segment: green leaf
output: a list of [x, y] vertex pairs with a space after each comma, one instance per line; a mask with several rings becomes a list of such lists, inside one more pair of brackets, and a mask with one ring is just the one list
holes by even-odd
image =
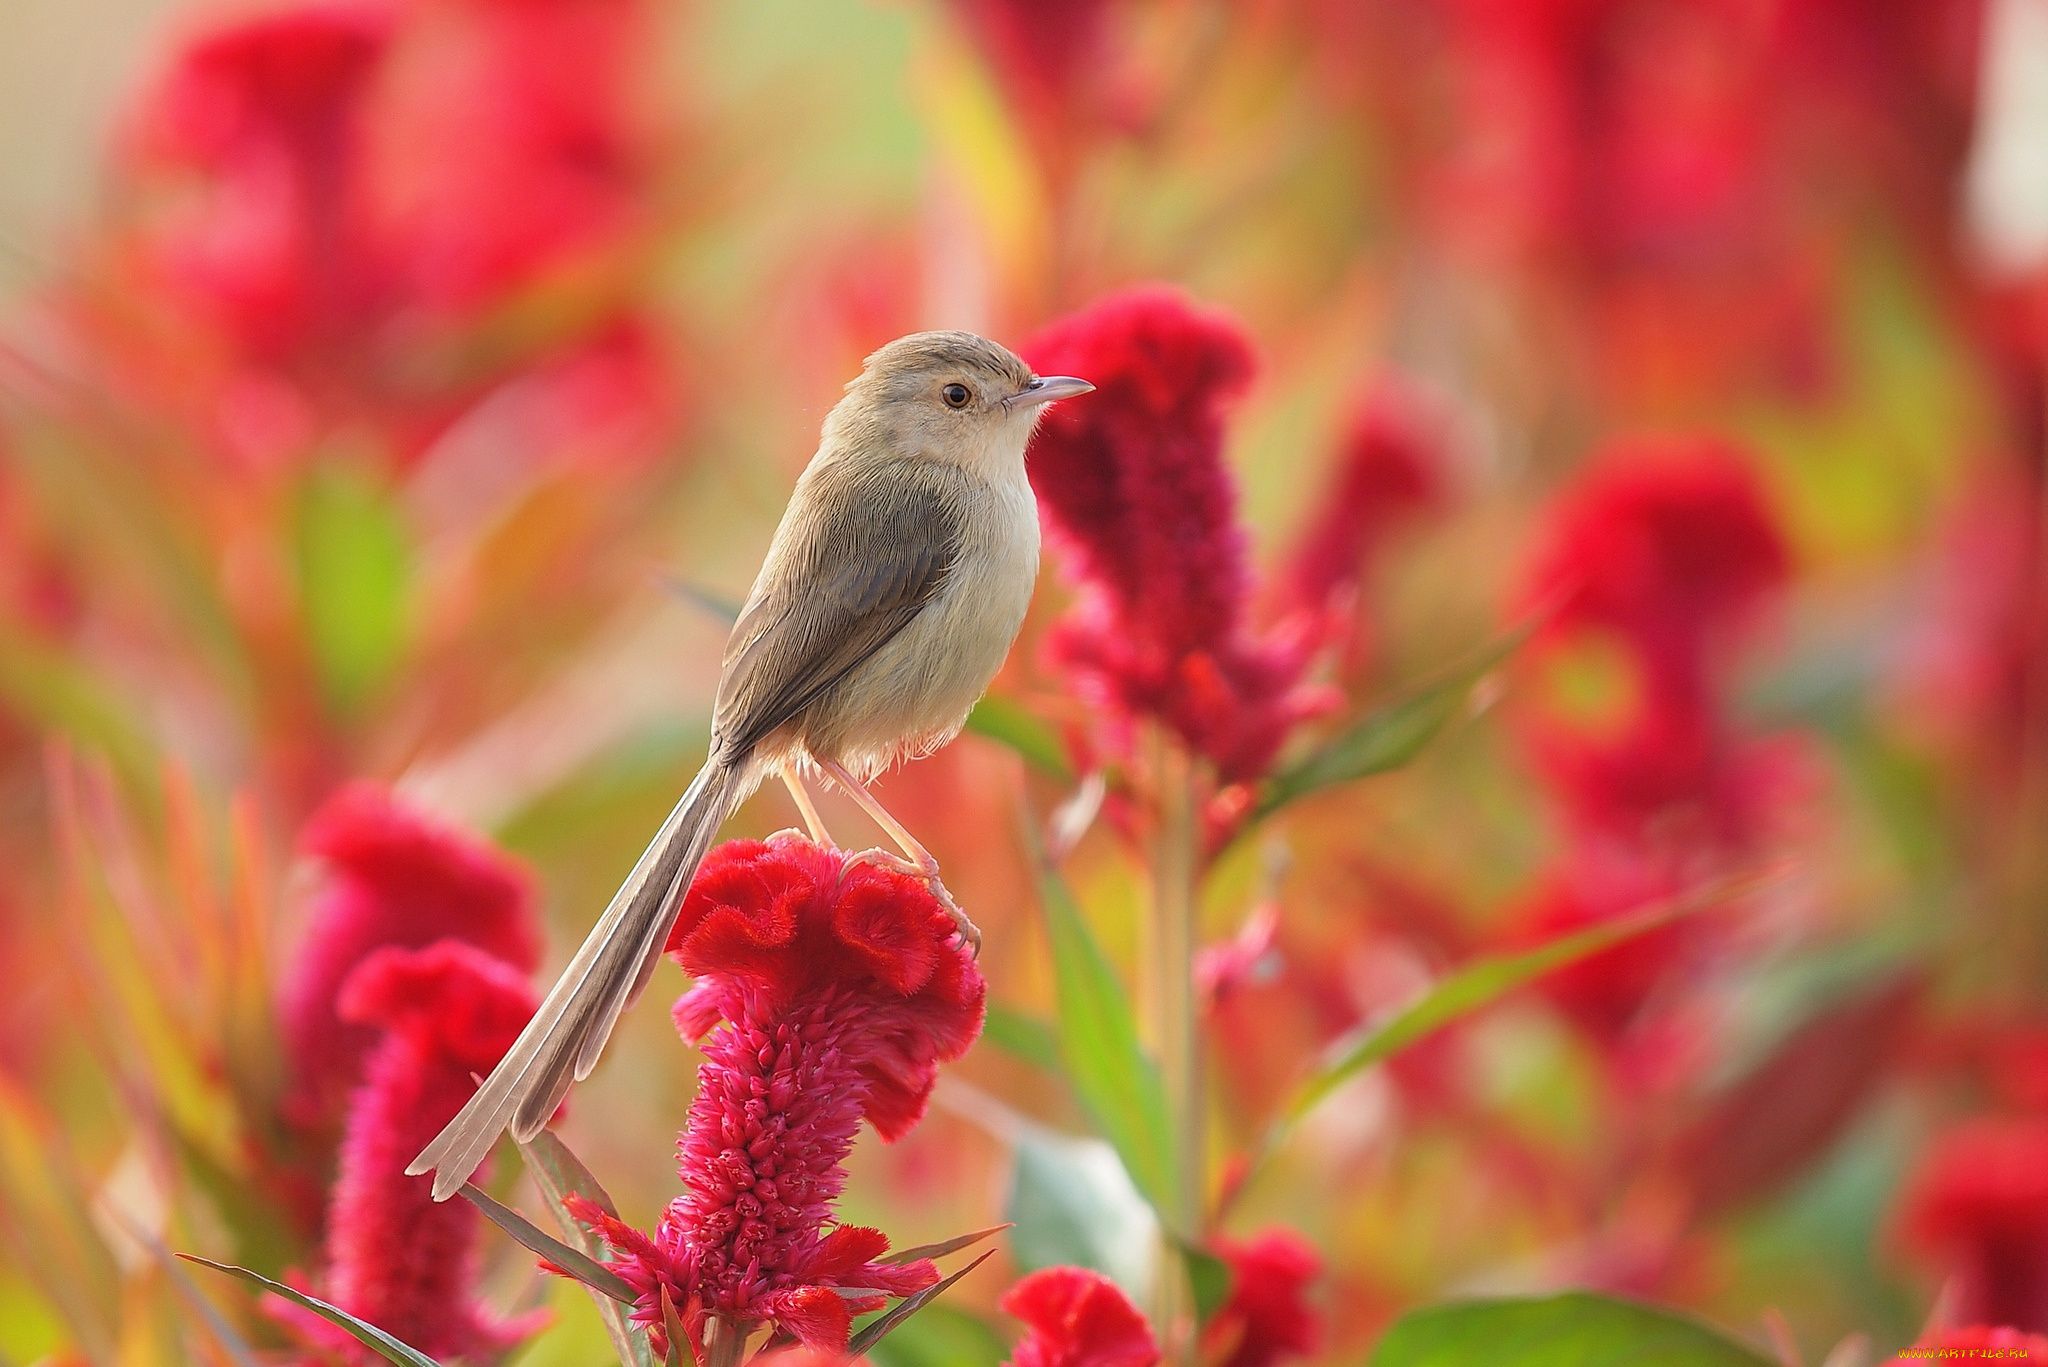
[[[569, 1243], [595, 1259], [604, 1251], [603, 1240], [569, 1214], [565, 1203], [569, 1195], [579, 1195], [615, 1218], [617, 1208], [605, 1190], [565, 1145], [546, 1129], [518, 1149], [548, 1210]], [[647, 1334], [632, 1322], [619, 1302], [592, 1289], [590, 1294], [621, 1363], [631, 1367], [661, 1367], [654, 1357]]]
[[1052, 950], [1056, 982], [1059, 1052], [1074, 1090], [1097, 1127], [1115, 1148], [1138, 1188], [1157, 1210], [1168, 1210], [1176, 1187], [1176, 1162], [1162, 1079], [1156, 1062], [1142, 1049], [1128, 996], [1062, 880], [1049, 868], [1041, 874], [1041, 898]]
[[588, 1287], [627, 1305], [637, 1305], [637, 1293], [625, 1279], [590, 1256], [551, 1237], [513, 1210], [470, 1183], [465, 1183], [459, 1193], [509, 1236], [533, 1252], [557, 1266]]
[[365, 474], [344, 465], [328, 464], [314, 468], [299, 492], [294, 529], [301, 609], [322, 692], [337, 714], [354, 715], [375, 698], [400, 662], [410, 636], [412, 565], [410, 536], [393, 497]]
[[1182, 1259], [1193, 1295], [1198, 1325], [1205, 1327], [1228, 1300], [1234, 1285], [1234, 1277], [1227, 1263], [1200, 1246], [1176, 1239], [1175, 1244]]
[[962, 1278], [993, 1256], [996, 1250], [989, 1250], [950, 1276], [904, 1300], [865, 1327], [849, 1340], [846, 1354], [850, 1358], [857, 1358]]
[[1113, 1279], [1141, 1305], [1149, 1299], [1157, 1274], [1159, 1219], [1134, 1184], [1114, 1150], [1101, 1139], [1070, 1137], [1027, 1124], [1013, 1138], [1012, 1184], [1004, 1212], [1014, 1225], [1009, 1244], [1015, 1261], [1025, 1272], [1061, 1264], [1088, 1267]]
[[1045, 1071], [1059, 1073], [1061, 1069], [1058, 1038], [1052, 1026], [1036, 1017], [999, 1003], [990, 1002], [987, 1007], [981, 1040]]
[[933, 1243], [895, 1251], [876, 1261], [886, 1265], [896, 1265], [920, 1259], [935, 1259], [970, 1246], [1014, 1226], [1008, 1222]]
[[697, 1357], [694, 1345], [690, 1342], [667, 1286], [664, 1282], [659, 1289], [664, 1331], [668, 1341], [666, 1367], [697, 1367]]
[[1405, 1315], [1383, 1337], [1370, 1360], [1370, 1367], [1776, 1367], [1772, 1360], [1698, 1321], [1673, 1311], [1579, 1291], [1546, 1298], [1475, 1301], [1428, 1307]]
[[1008, 1345], [992, 1326], [978, 1316], [943, 1303], [926, 1306], [914, 1319], [899, 1323], [886, 1339], [870, 1346], [866, 1355], [873, 1367], [998, 1367], [1009, 1355]]
[[1525, 641], [1533, 627], [1525, 624], [1480, 651], [1470, 660], [1388, 704], [1365, 715], [1312, 754], [1266, 781], [1252, 815], [1255, 821], [1304, 795], [1324, 788], [1397, 769], [1413, 760], [1465, 703], [1473, 687]]
[[1012, 749], [1034, 768], [1063, 781], [1072, 781], [1074, 776], [1063, 745], [1053, 729], [1015, 702], [998, 696], [983, 696], [970, 713], [964, 729]]
[[236, 1277], [295, 1303], [342, 1329], [360, 1342], [399, 1367], [440, 1367], [434, 1360], [385, 1332], [318, 1298], [244, 1268], [216, 1262], [193, 1255], [180, 1253], [177, 1257]]
[[[1750, 873], [1712, 880], [1680, 896], [1552, 940], [1531, 950], [1516, 954], [1483, 957], [1446, 976], [1410, 1005], [1388, 1018], [1341, 1038], [1326, 1053], [1325, 1060], [1284, 1110], [1276, 1130], [1284, 1132], [1351, 1077], [1447, 1025], [1486, 1006], [1536, 978], [1686, 916], [1754, 892], [1775, 879], [1776, 873]], [[1268, 1151], [1277, 1141], [1278, 1133], [1267, 1142]]]

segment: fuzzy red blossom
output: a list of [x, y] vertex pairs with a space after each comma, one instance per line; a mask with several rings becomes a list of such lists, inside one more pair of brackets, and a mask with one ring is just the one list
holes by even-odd
[[[608, 1219], [596, 1220], [617, 1254], [614, 1266], [642, 1291], [636, 1317], [657, 1333], [661, 1286], [698, 1336], [707, 1315], [746, 1325], [770, 1321], [811, 1348], [842, 1351], [852, 1315], [881, 1304], [880, 1293], [911, 1294], [938, 1279], [928, 1259], [895, 1266], [877, 1263], [889, 1243], [876, 1229], [828, 1225], [845, 1179], [843, 1163], [865, 1118], [885, 1141], [900, 1138], [921, 1118], [940, 1063], [961, 1056], [980, 1032], [986, 988], [950, 917], [922, 882], [800, 839], [783, 837], [769, 842], [734, 841], [712, 851], [685, 900], [667, 950], [696, 980], [673, 1010], [681, 1034], [704, 1042], [698, 1089], [679, 1148], [684, 1193], [669, 1206], [652, 1238]], [[865, 1288], [879, 1294], [848, 1298], [834, 1288]]]
[[1756, 474], [1741, 452], [1721, 440], [1704, 439], [1617, 442], [1556, 503], [1529, 582], [1529, 598], [1557, 608], [1531, 647], [1538, 665], [1582, 665], [1590, 649], [1614, 698], [1592, 722], [1552, 708], [1530, 727], [1536, 757], [1577, 822], [1629, 834], [1676, 805], [1695, 806], [1726, 834], [1747, 824], [1761, 772], [1742, 760], [1722, 713], [1721, 684], [1729, 650], [1788, 579], [1789, 553]]
[[1889, 1361], [1899, 1367], [1916, 1367], [1933, 1359], [1995, 1359], [2020, 1363], [2048, 1364], [2048, 1337], [2004, 1326], [1972, 1325], [1939, 1329], [1923, 1335], [1912, 1351], [1904, 1352]]
[[472, 944], [524, 974], [537, 968], [543, 947], [529, 877], [521, 867], [496, 850], [410, 810], [377, 785], [356, 784], [339, 791], [312, 819], [300, 840], [301, 852], [323, 866], [322, 882], [311, 903], [306, 934], [279, 986], [278, 1013], [293, 1080], [285, 1111], [295, 1123], [319, 1127], [335, 1118], [377, 1033], [368, 1025], [348, 1022], [337, 1005], [342, 985], [366, 957], [383, 946], [421, 947], [446, 938]]
[[1061, 1265], [1033, 1272], [1016, 1282], [999, 1302], [1001, 1310], [1025, 1322], [1026, 1332], [1014, 1347], [1008, 1367], [1150, 1367], [1162, 1358], [1148, 1321], [1113, 1282], [1094, 1271]]
[[[329, 1213], [323, 1293], [330, 1301], [435, 1357], [485, 1361], [538, 1330], [546, 1312], [499, 1323], [487, 1317], [476, 1302], [478, 1212], [464, 1201], [433, 1202], [430, 1177], [406, 1177], [404, 1168], [474, 1092], [473, 1074], [489, 1071], [529, 1019], [538, 1001], [524, 973], [470, 945], [444, 940], [422, 949], [384, 948], [366, 958], [343, 987], [340, 1008], [343, 1019], [384, 1033], [352, 1101]], [[310, 1336], [363, 1363], [376, 1359], [323, 1321], [288, 1313]]]
[[356, 187], [365, 153], [364, 105], [394, 33], [394, 8], [374, 0], [318, 0], [232, 22], [201, 36], [182, 51], [152, 96], [139, 108], [126, 158], [129, 175], [183, 189], [156, 206], [139, 243], [147, 270], [156, 282], [252, 358], [275, 362], [357, 327], [382, 291], [368, 224]]
[[1211, 1240], [1211, 1250], [1227, 1264], [1232, 1274], [1232, 1292], [1203, 1332], [1204, 1360], [1216, 1367], [1268, 1367], [1316, 1352], [1321, 1338], [1321, 1315], [1307, 1302], [1307, 1290], [1322, 1274], [1322, 1262], [1315, 1249], [1293, 1232], [1277, 1228], [1244, 1243], [1221, 1237]]
[[2048, 1333], [2048, 1119], [1977, 1119], [1957, 1126], [1937, 1137], [1908, 1184], [1903, 1209], [1903, 1233], [1912, 1246], [1956, 1279], [1956, 1316], [1969, 1321], [2006, 1325], [2031, 1333]]
[[1292, 727], [1329, 706], [1327, 693], [1304, 686], [1301, 678], [1318, 642], [1305, 633], [1255, 635], [1247, 618], [1250, 583], [1233, 482], [1222, 460], [1224, 410], [1252, 378], [1254, 359], [1250, 340], [1236, 320], [1163, 287], [1139, 287], [1109, 297], [1047, 327], [1025, 347], [1025, 355], [1039, 372], [1081, 374], [1098, 392], [1049, 413], [1030, 448], [1029, 472], [1051, 531], [1081, 589], [1080, 601], [1049, 639], [1053, 657], [1073, 673], [1079, 691], [1126, 730], [1139, 717], [1157, 717], [1214, 764], [1226, 784], [1260, 777]]

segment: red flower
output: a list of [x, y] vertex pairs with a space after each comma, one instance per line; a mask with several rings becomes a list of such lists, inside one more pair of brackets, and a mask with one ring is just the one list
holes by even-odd
[[1391, 531], [1404, 520], [1437, 504], [1444, 497], [1445, 435], [1442, 421], [1417, 395], [1389, 376], [1372, 386], [1353, 413], [1341, 442], [1336, 479], [1294, 549], [1283, 591], [1288, 605], [1317, 612], [1329, 609], [1332, 599], [1354, 584]]
[[1245, 620], [1249, 583], [1232, 482], [1222, 462], [1223, 410], [1250, 380], [1254, 363], [1250, 341], [1234, 319], [1200, 308], [1170, 288], [1142, 287], [1112, 296], [1045, 328], [1024, 350], [1040, 372], [1079, 374], [1095, 383], [1098, 393], [1049, 413], [1030, 449], [1030, 473], [1048, 522], [1083, 587], [1081, 602], [1051, 639], [1054, 656], [1073, 670], [1081, 690], [1122, 724], [1141, 714], [1158, 717], [1215, 764], [1226, 784], [1261, 775], [1292, 726], [1324, 709], [1325, 699], [1299, 682], [1315, 643], [1305, 637], [1254, 639]]
[[128, 158], [130, 172], [170, 189], [142, 241], [156, 278], [253, 358], [276, 362], [358, 324], [379, 293], [359, 190], [364, 102], [391, 42], [392, 7], [372, 0], [319, 0], [226, 25], [185, 48], [152, 98], [139, 110]]
[[1938, 1137], [1908, 1184], [1903, 1220], [1904, 1235], [1917, 1249], [1937, 1260], [1957, 1278], [1957, 1317], [1983, 1323], [2008, 1325], [2032, 1333], [2048, 1332], [2048, 1119], [1978, 1120], [1959, 1125]]
[[1014, 1348], [1008, 1367], [1150, 1367], [1162, 1357], [1146, 1319], [1115, 1284], [1094, 1271], [1066, 1266], [1041, 1269], [1020, 1279], [1001, 1299], [1000, 1309], [1026, 1323], [1026, 1332]]
[[1593, 684], [1611, 697], [1591, 720], [1552, 707], [1531, 728], [1536, 756], [1578, 822], [1629, 833], [1676, 804], [1696, 804], [1727, 834], [1746, 824], [1760, 771], [1740, 761], [1721, 717], [1717, 684], [1726, 649], [1788, 577], [1788, 552], [1753, 471], [1738, 450], [1711, 438], [1686, 441], [1619, 443], [1607, 449], [1557, 504], [1530, 580], [1530, 598], [1560, 604], [1531, 650], [1537, 664], [1605, 671]]
[[1102, 70], [1102, 52], [1112, 5], [1106, 0], [954, 0], [954, 9], [988, 57], [1005, 92], [1056, 174], [1064, 173], [1075, 150], [1074, 139], [1092, 111], [1091, 79]]
[[690, 888], [667, 949], [696, 981], [675, 1006], [675, 1020], [686, 1039], [706, 1035], [698, 1090], [679, 1149], [685, 1193], [670, 1205], [652, 1239], [610, 1220], [597, 1221], [621, 1259], [615, 1264], [643, 1293], [636, 1317], [655, 1327], [662, 1285], [696, 1334], [709, 1314], [746, 1326], [769, 1320], [810, 1347], [843, 1350], [852, 1314], [881, 1305], [881, 1296], [848, 1298], [835, 1287], [910, 1295], [938, 1279], [928, 1259], [891, 1267], [874, 1262], [889, 1246], [879, 1231], [846, 1225], [824, 1232], [844, 1181], [843, 1163], [864, 1117], [886, 1141], [901, 1137], [920, 1119], [940, 1063], [961, 1056], [979, 1033], [986, 987], [946, 912], [922, 882], [786, 836], [768, 843], [736, 840], [713, 851]]
[[[473, 1075], [493, 1067], [531, 1016], [537, 1000], [523, 973], [471, 945], [446, 939], [424, 949], [382, 948], [350, 974], [341, 996], [342, 1019], [385, 1031], [351, 1104], [328, 1216], [326, 1299], [435, 1357], [484, 1361], [539, 1329], [546, 1312], [499, 1324], [486, 1318], [475, 1301], [477, 1212], [465, 1201], [433, 1202], [429, 1177], [405, 1177], [404, 1168], [474, 1092]], [[315, 1337], [365, 1364], [376, 1359], [323, 1321], [289, 1315]]]
[[1917, 1367], [1934, 1357], [1990, 1359], [2048, 1364], [2048, 1337], [2011, 1328], [1974, 1325], [1936, 1330], [1922, 1337], [1913, 1347], [1934, 1352], [1903, 1353], [1889, 1361], [1902, 1367]]
[[1320, 1316], [1306, 1301], [1306, 1290], [1322, 1273], [1321, 1259], [1312, 1246], [1291, 1231], [1276, 1228], [1244, 1244], [1220, 1236], [1211, 1241], [1211, 1250], [1228, 1264], [1233, 1278], [1231, 1293], [1204, 1331], [1204, 1360], [1216, 1367], [1265, 1367], [1315, 1352], [1321, 1336]]
[[279, 986], [278, 1011], [293, 1078], [286, 1114], [301, 1125], [318, 1126], [337, 1116], [376, 1031], [344, 1020], [336, 1005], [342, 984], [362, 960], [383, 945], [419, 947], [447, 938], [472, 944], [524, 974], [538, 967], [542, 946], [528, 876], [504, 854], [406, 809], [381, 788], [360, 783], [340, 791], [314, 816], [301, 838], [301, 851], [325, 865], [325, 881], [312, 901], [306, 935]]

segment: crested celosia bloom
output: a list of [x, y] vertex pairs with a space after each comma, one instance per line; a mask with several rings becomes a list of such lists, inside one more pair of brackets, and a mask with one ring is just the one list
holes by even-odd
[[[423, 949], [384, 948], [369, 956], [349, 977], [339, 1000], [342, 1019], [382, 1032], [350, 1108], [330, 1205], [322, 1294], [333, 1303], [435, 1357], [484, 1361], [537, 1330], [546, 1312], [500, 1323], [485, 1317], [475, 1299], [477, 1211], [465, 1201], [433, 1202], [430, 1178], [405, 1176], [404, 1168], [474, 1092], [473, 1076], [493, 1067], [531, 1016], [538, 1001], [524, 973], [470, 945], [444, 939]], [[286, 1316], [313, 1337], [364, 1363], [377, 1359], [338, 1330], [301, 1313]]]
[[1222, 458], [1224, 410], [1248, 383], [1255, 368], [1251, 342], [1238, 322], [1167, 288], [1142, 287], [1115, 294], [1045, 328], [1023, 351], [1036, 371], [1085, 376], [1098, 392], [1049, 412], [1029, 449], [1029, 471], [1051, 531], [1082, 591], [1074, 612], [1055, 628], [1049, 645], [1086, 698], [1123, 726], [1144, 715], [1159, 718], [1231, 783], [1260, 777], [1294, 724], [1327, 708], [1328, 696], [1301, 683], [1316, 642], [1303, 633], [1256, 636], [1248, 619], [1249, 576], [1234, 487]]
[[1698, 806], [1724, 831], [1742, 826], [1755, 781], [1723, 719], [1721, 688], [1730, 648], [1787, 580], [1790, 556], [1755, 472], [1740, 451], [1718, 440], [1620, 442], [1604, 450], [1555, 506], [1530, 581], [1530, 599], [1557, 608], [1531, 647], [1538, 662], [1586, 675], [1582, 691], [1604, 694], [1571, 716], [1554, 706], [1532, 728], [1537, 757], [1578, 822], [1629, 832], [1677, 803]]
[[1964, 1321], [2010, 1326], [2031, 1333], [2048, 1333], [2048, 1119], [1971, 1120], [1937, 1137], [1906, 1187], [1902, 1233], [1916, 1249], [1955, 1279], [1954, 1315]]
[[[1754, 848], [1789, 787], [1793, 754], [1774, 743], [1743, 735], [1728, 718], [1725, 678], [1734, 647], [1784, 586], [1790, 555], [1759, 480], [1741, 451], [1714, 439], [1615, 442], [1557, 499], [1528, 582], [1527, 598], [1550, 612], [1527, 651], [1542, 685], [1523, 722], [1534, 756], [1567, 820], [1568, 846], [1523, 916], [1525, 933], [1537, 941], [1569, 933], [1676, 894], [1706, 871]], [[1547, 979], [1546, 989], [1595, 1039], [1615, 1044], [1634, 1027], [1645, 1004], [1711, 930], [1686, 920], [1585, 960]], [[1646, 1054], [1635, 1071], [1645, 1081], [1664, 1064]]]
[[279, 985], [277, 1009], [292, 1080], [285, 1111], [294, 1122], [312, 1127], [332, 1122], [358, 1076], [361, 1058], [377, 1034], [369, 1025], [349, 1022], [337, 1008], [342, 985], [365, 957], [383, 946], [421, 947], [446, 938], [472, 944], [524, 975], [537, 968], [543, 947], [529, 877], [509, 856], [408, 809], [380, 787], [358, 783], [340, 791], [314, 816], [300, 839], [301, 852], [322, 866], [321, 882], [311, 901], [306, 933]]
[[[670, 1204], [652, 1238], [583, 1205], [577, 1213], [599, 1227], [618, 1255], [613, 1266], [642, 1292], [636, 1315], [665, 1347], [659, 1296], [664, 1285], [693, 1337], [702, 1338], [708, 1317], [747, 1328], [768, 1321], [813, 1349], [843, 1349], [852, 1315], [931, 1285], [939, 1275], [928, 1259], [893, 1266], [876, 1262], [889, 1244], [875, 1229], [828, 1225], [845, 1177], [842, 1165], [864, 1118], [885, 1141], [904, 1136], [922, 1115], [940, 1063], [961, 1056], [980, 1032], [986, 987], [950, 916], [921, 881], [792, 836], [732, 842], [711, 852], [685, 900], [667, 950], [696, 981], [674, 1007], [675, 1022], [686, 1039], [704, 1038], [698, 1088], [679, 1147], [684, 1194]], [[838, 1287], [874, 1292], [848, 1297]]]
[[318, 0], [238, 20], [203, 34], [181, 52], [151, 98], [138, 111], [126, 159], [131, 176], [186, 183], [145, 224], [140, 244], [150, 277], [253, 358], [276, 363], [357, 327], [381, 288], [357, 186], [364, 149], [363, 104], [391, 41], [393, 9], [367, 0]]
[[1219, 1236], [1211, 1241], [1211, 1250], [1227, 1264], [1233, 1277], [1230, 1294], [1203, 1331], [1204, 1359], [1215, 1367], [1268, 1367], [1316, 1352], [1321, 1336], [1321, 1316], [1307, 1301], [1307, 1290], [1322, 1275], [1322, 1261], [1313, 1247], [1291, 1231], [1276, 1228], [1244, 1243]]
[[1000, 1301], [1001, 1310], [1025, 1322], [1026, 1332], [1014, 1347], [1008, 1367], [1150, 1367], [1162, 1358], [1148, 1321], [1115, 1283], [1098, 1273], [1067, 1265], [1040, 1269], [1017, 1281]]

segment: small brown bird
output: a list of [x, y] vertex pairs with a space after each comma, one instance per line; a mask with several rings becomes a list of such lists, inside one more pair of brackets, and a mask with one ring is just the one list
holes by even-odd
[[1010, 350], [972, 333], [941, 330], [901, 338], [875, 352], [823, 424], [820, 446], [798, 483], [725, 649], [707, 760], [526, 1028], [468, 1103], [406, 1171], [433, 1172], [436, 1201], [459, 1189], [507, 1127], [523, 1143], [544, 1127], [571, 1085], [591, 1072], [620, 1014], [641, 993], [665, 945], [685, 892], [725, 818], [771, 774], [785, 779], [815, 839], [826, 839], [798, 770], [812, 767], [850, 795], [900, 846], [904, 859], [874, 850], [866, 856], [924, 877], [978, 950], [980, 935], [946, 894], [933, 857], [868, 793], [866, 782], [901, 758], [928, 753], [953, 737], [1004, 659], [1025, 615], [1037, 572], [1040, 527], [1023, 457], [1031, 432], [1048, 403], [1091, 391], [1084, 379], [1038, 376]]

